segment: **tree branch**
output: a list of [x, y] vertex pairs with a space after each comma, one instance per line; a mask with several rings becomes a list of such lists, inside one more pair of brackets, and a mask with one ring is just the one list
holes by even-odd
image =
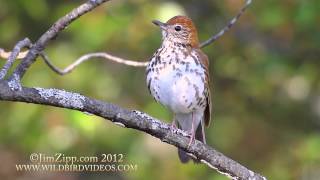
[[30, 47], [31, 45], [31, 41], [27, 38], [25, 38], [17, 43], [12, 51], [8, 57], [6, 64], [3, 67], [0, 72], [0, 80], [4, 78], [8, 72], [8, 71], [12, 66], [14, 62], [18, 56], [22, 48], [26, 47]]
[[238, 14], [233, 18], [229, 22], [225, 27], [216, 34], [212, 36], [207, 40], [206, 41], [201, 43], [200, 46], [202, 48], [206, 47], [207, 46], [215, 41], [226, 33], [226, 32], [230, 30], [233, 25], [237, 22], [241, 15], [242, 15], [252, 2], [252, 0], [246, 0], [246, 1], [245, 5], [241, 8]]
[[[6, 52], [4, 49], [0, 48], [0, 58], [3, 59], [8, 59], [9, 57], [12, 53], [10, 50], [10, 52]], [[28, 52], [28, 50], [21, 52], [17, 55], [16, 59], [21, 59], [25, 58]]]
[[147, 66], [148, 62], [149, 61], [144, 62], [140, 62], [131, 60], [123, 59], [109, 54], [104, 52], [91, 53], [83, 55], [74, 62], [65, 68], [64, 69], [60, 69], [53, 65], [50, 60], [48, 56], [42, 52], [41, 51], [40, 55], [47, 65], [55, 72], [60, 75], [64, 75], [69, 73], [79, 65], [84, 62], [92, 59], [93, 58], [103, 58], [119, 63], [131, 66], [138, 67], [143, 67]]
[[15, 91], [7, 81], [2, 80], [0, 83], [0, 100], [22, 102], [46, 105], [54, 106], [68, 109], [72, 109], [102, 117], [124, 127], [130, 128], [145, 132], [153, 136], [158, 138], [162, 141], [170, 144], [189, 152], [211, 168], [215, 169], [222, 173], [234, 178], [246, 180], [249, 179], [262, 180], [267, 179], [262, 176], [250, 170], [233, 160], [225, 156], [221, 153], [205, 144], [197, 140], [193, 144], [188, 147], [189, 135], [184, 131], [177, 129], [172, 130], [170, 125], [164, 123], [142, 112], [124, 109], [116, 105], [97, 100], [75, 93], [57, 89], [31, 88], [22, 87], [20, 91]]

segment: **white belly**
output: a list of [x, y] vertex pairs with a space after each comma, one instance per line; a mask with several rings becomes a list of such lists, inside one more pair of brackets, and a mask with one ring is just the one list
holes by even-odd
[[180, 77], [175, 77], [171, 75], [162, 78], [160, 77], [158, 82], [159, 84], [157, 88], [159, 96], [159, 101], [164, 105], [169, 107], [173, 111], [177, 113], [188, 113], [192, 111], [196, 107], [197, 101], [197, 97], [199, 97], [199, 94], [203, 92], [204, 86], [201, 82], [201, 79], [193, 75], [187, 74]]

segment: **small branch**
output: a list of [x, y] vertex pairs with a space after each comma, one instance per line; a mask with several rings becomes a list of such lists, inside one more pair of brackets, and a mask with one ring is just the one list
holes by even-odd
[[246, 4], [242, 7], [237, 15], [232, 19], [231, 20], [222, 30], [213, 36], [212, 36], [207, 40], [201, 43], [200, 46], [202, 48], [206, 47], [207, 46], [215, 41], [223, 35], [228, 31], [230, 30], [233, 25], [237, 22], [241, 15], [242, 15], [252, 2], [252, 0], [246, 0]]
[[[13, 52], [6, 52], [4, 49], [0, 48], [0, 58], [4, 59], [8, 59], [9, 57], [12, 53]], [[21, 52], [17, 55], [16, 59], [21, 59], [25, 58], [28, 52], [28, 50]]]
[[39, 54], [41, 52], [42, 52], [50, 40], [57, 36], [59, 32], [65, 29], [68, 25], [81, 16], [88, 12], [92, 10], [103, 3], [110, 0], [90, 0], [85, 3], [74, 9], [56, 22], [40, 37], [34, 45], [29, 51], [27, 55], [15, 70], [13, 74], [14, 74], [14, 78], [12, 75], [10, 79], [16, 78], [21, 79], [31, 64], [33, 64], [36, 58]]
[[[15, 46], [7, 59], [6, 63], [5, 64], [1, 70], [0, 73], [0, 80], [4, 78], [8, 72], [8, 71], [12, 66], [14, 62], [19, 54], [22, 48], [26, 47], [30, 47], [31, 45], [31, 41], [27, 38], [24, 39], [18, 42]], [[4, 52], [2, 49], [2, 53]]]
[[76, 110], [86, 113], [89, 113], [109, 120], [118, 125], [125, 127], [134, 129], [145, 132], [153, 136], [158, 138], [162, 141], [182, 149], [190, 153], [199, 159], [205, 164], [214, 169], [233, 178], [245, 180], [253, 179], [258, 180], [265, 180], [266, 178], [250, 170], [233, 160], [225, 156], [221, 153], [205, 144], [197, 140], [193, 144], [189, 146], [189, 135], [184, 131], [177, 129], [172, 130], [170, 125], [164, 123], [144, 113], [137, 111], [131, 111], [112, 104], [89, 98], [79, 94], [57, 89], [31, 88], [22, 87], [20, 91], [15, 91], [9, 86], [7, 81], [0, 81], [0, 100], [23, 102], [47, 105]]
[[92, 53], [86, 54], [77, 59], [76, 61], [68, 66], [64, 69], [62, 70], [54, 66], [49, 59], [47, 55], [42, 52], [40, 55], [44, 60], [47, 65], [55, 72], [61, 75], [64, 75], [69, 73], [79, 65], [84, 62], [89, 60], [93, 58], [102, 58], [113, 61], [119, 63], [131, 66], [138, 67], [143, 67], [147, 66], [148, 62], [140, 62], [124, 59], [111, 55], [107, 53], [102, 52]]

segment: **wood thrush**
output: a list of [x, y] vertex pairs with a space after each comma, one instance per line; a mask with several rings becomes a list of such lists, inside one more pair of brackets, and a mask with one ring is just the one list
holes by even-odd
[[[207, 56], [200, 50], [197, 31], [191, 19], [185, 16], [176, 16], [164, 23], [154, 19], [153, 23], [161, 28], [162, 36], [162, 45], [153, 55], [147, 67], [146, 72], [148, 89], [156, 101], [170, 109], [174, 114], [174, 119], [172, 124], [172, 128], [177, 127], [190, 133], [191, 137], [189, 145], [196, 139], [206, 143], [204, 129], [204, 125], [208, 126], [210, 122], [211, 109], [209, 81], [209, 62]], [[187, 155], [185, 151], [178, 149], [179, 159], [184, 163], [188, 162], [191, 157]]]

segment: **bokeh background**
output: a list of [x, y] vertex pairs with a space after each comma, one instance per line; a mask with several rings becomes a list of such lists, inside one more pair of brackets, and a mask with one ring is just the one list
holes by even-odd
[[[320, 18], [319, 14], [320, 0], [266, 0], [254, 2], [233, 28], [215, 43], [203, 49], [209, 55], [213, 95], [213, 123], [207, 130], [208, 144], [249, 168], [264, 175], [270, 179], [281, 180], [293, 179], [312, 180], [320, 179]], [[0, 102], [0, 179], [59, 179], [197, 179], [226, 180], [227, 178], [203, 165], [188, 164], [184, 165], [179, 162], [175, 147], [168, 145], [153, 137], [135, 130], [122, 128], [100, 118], [75, 111], [31, 104], [8, 102]], [[146, 61], [160, 45], [160, 30], [150, 22], [154, 19], [165, 21], [174, 15], [183, 14], [190, 16], [198, 28], [199, 36], [202, 41], [219, 31], [238, 11], [245, 1], [237, 0], [182, 0], [172, 1], [150, 0], [119, 0], [106, 3], [73, 23], [48, 45], [45, 51], [58, 67], [65, 67], [83, 54], [92, 52], [103, 51], [125, 58]], [[166, 122], [171, 122], [172, 116], [169, 111], [155, 102], [149, 94], [145, 84], [145, 68], [136, 68], [97, 59], [85, 63], [66, 76], [60, 76], [51, 71], [39, 58], [27, 73], [23, 80], [23, 85], [50, 88], [60, 88], [119, 105], [126, 108], [144, 111]], [[10, 51], [18, 40], [28, 37], [34, 42], [59, 18], [84, 1], [74, 0], [29, 0], [0, 0], [0, 47]], [[91, 156], [103, 153], [123, 153], [128, 164], [138, 164], [138, 170], [130, 172], [74, 173], [28, 173], [16, 171], [15, 164], [29, 163], [29, 155], [34, 152], [41, 152], [50, 155], [60, 152], [70, 156]], [[1, 66], [6, 60], [0, 59]]]

